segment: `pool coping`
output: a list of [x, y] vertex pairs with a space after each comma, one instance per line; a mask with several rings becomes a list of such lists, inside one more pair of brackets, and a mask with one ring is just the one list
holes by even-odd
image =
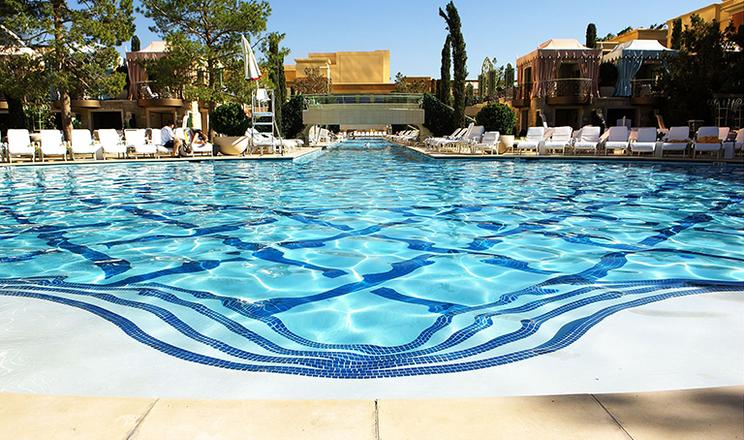
[[419, 438], [439, 439], [489, 437], [498, 432], [501, 438], [578, 438], [639, 439], [690, 438], [727, 439], [744, 438], [744, 386], [637, 393], [591, 394], [488, 398], [405, 400], [196, 400], [175, 399], [59, 396], [0, 393], [0, 438], [107, 438], [152, 439], [170, 438], [349, 439], [389, 440]]
[[205, 155], [189, 157], [172, 157], [152, 158], [130, 159], [132, 158], [120, 159], [115, 158], [95, 160], [89, 159], [67, 160], [53, 160], [41, 162], [33, 162], [26, 160], [19, 162], [0, 162], [0, 167], [33, 167], [38, 166], [42, 167], [57, 166], [90, 165], [137, 164], [183, 163], [196, 162], [247, 161], [277, 161], [281, 162], [294, 161], [300, 159], [308, 159], [311, 155], [321, 153], [324, 147], [305, 147], [282, 155], [274, 154], [257, 155], [235, 156], [209, 156]]
[[736, 157], [732, 159], [704, 158], [659, 157], [619, 155], [549, 155], [527, 154], [477, 154], [443, 153], [432, 152], [419, 147], [395, 143], [395, 145], [405, 148], [432, 159], [443, 160], [501, 161], [506, 160], [547, 161], [570, 162], [601, 162], [624, 163], [663, 164], [708, 165], [725, 165], [744, 166], [744, 157]]

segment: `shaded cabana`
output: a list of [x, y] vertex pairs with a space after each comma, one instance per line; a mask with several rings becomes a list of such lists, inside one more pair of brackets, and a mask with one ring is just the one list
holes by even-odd
[[129, 99], [138, 99], [140, 96], [140, 91], [139, 89], [142, 85], [147, 84], [148, 76], [144, 66], [146, 61], [163, 57], [167, 50], [167, 44], [163, 41], [154, 41], [141, 51], [133, 52], [127, 52], [126, 57], [129, 80], [130, 85], [129, 90]]
[[602, 57], [602, 62], [614, 64], [617, 68], [618, 72], [618, 78], [615, 89], [614, 95], [624, 97], [631, 96], [633, 92], [632, 84], [644, 64], [653, 64], [662, 65], [668, 57], [676, 55], [677, 51], [665, 47], [656, 40], [633, 40], [616, 46], [613, 50]]
[[530, 87], [529, 98], [547, 98], [569, 94], [595, 97], [599, 95], [598, 82], [599, 63], [601, 55], [600, 50], [587, 48], [574, 39], [552, 39], [543, 43], [535, 50], [517, 59], [518, 75], [518, 83], [524, 87]]

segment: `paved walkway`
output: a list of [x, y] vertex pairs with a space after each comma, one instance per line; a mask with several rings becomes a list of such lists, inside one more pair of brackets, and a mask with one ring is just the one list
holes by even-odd
[[0, 438], [11, 439], [296, 439], [354, 440], [451, 439], [489, 438], [494, 439], [676, 439], [744, 440], [744, 386], [738, 387], [635, 394], [578, 395], [481, 399], [341, 401], [201, 401], [154, 399], [44, 396], [0, 393]]

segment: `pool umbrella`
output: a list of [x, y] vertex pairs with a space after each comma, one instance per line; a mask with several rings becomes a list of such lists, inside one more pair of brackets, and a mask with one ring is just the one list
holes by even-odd
[[245, 37], [246, 36], [241, 35], [242, 50], [243, 54], [244, 62], [244, 72], [246, 80], [255, 81], [259, 80], [261, 77], [261, 73], [255, 56], [249, 42]]

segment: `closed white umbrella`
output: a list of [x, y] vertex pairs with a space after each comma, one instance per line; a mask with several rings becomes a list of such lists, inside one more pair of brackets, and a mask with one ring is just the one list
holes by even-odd
[[243, 54], [244, 62], [244, 72], [246, 80], [255, 81], [259, 80], [261, 77], [261, 73], [255, 56], [249, 42], [245, 37], [246, 36], [241, 35], [242, 50]]

